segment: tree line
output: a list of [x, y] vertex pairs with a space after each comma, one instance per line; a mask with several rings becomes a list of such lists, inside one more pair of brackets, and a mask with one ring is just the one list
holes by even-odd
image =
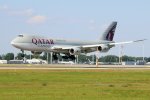
[[[17, 60], [21, 60], [23, 59], [22, 54], [23, 53], [18, 53], [15, 57], [14, 53], [8, 53], [6, 54], [0, 55], [0, 60], [12, 60], [16, 59]], [[99, 58], [99, 62], [119, 62], [119, 57], [115, 55], [106, 55], [108, 56], [103, 56]], [[78, 58], [79, 62], [83, 63], [86, 62], [90, 61], [94, 61], [96, 60], [96, 56], [94, 55], [89, 56], [83, 55], [79, 55]], [[25, 54], [25, 58], [28, 59], [36, 58], [44, 60], [47, 60], [47, 53], [45, 53], [41, 55], [29, 55]], [[143, 60], [143, 57], [134, 57], [125, 55], [121, 57], [122, 61], [134, 61]], [[150, 57], [144, 57], [144, 59], [146, 62], [150, 62]], [[59, 60], [63, 59], [59, 57]]]

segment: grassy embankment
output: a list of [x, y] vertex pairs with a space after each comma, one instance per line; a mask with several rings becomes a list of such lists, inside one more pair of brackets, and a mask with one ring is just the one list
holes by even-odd
[[150, 70], [100, 70], [58, 70], [5, 70], [0, 70], [0, 100], [149, 100], [150, 96]]

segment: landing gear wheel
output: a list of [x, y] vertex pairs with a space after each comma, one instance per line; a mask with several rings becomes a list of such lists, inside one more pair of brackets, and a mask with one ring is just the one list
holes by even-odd
[[25, 54], [21, 54], [21, 57], [24, 58], [25, 56]]
[[22, 53], [21, 56], [22, 57], [24, 58], [25, 57], [24, 50], [21, 50]]
[[69, 57], [71, 60], [75, 60], [76, 59], [74, 55], [70, 55]]
[[57, 54], [55, 52], [53, 55], [53, 59], [56, 60], [58, 60]]

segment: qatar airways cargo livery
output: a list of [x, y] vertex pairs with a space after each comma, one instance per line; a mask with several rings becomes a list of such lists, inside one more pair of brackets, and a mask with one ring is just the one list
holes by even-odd
[[46, 52], [54, 52], [55, 57], [57, 55], [55, 54], [62, 53], [66, 55], [64, 58], [69, 59], [75, 60], [75, 56], [73, 55], [77, 55], [83, 53], [88, 53], [96, 51], [105, 52], [109, 51], [109, 50], [117, 44], [123, 44], [136, 42], [143, 41], [146, 39], [133, 41], [121, 42], [115, 43], [113, 40], [115, 32], [116, 26], [117, 26], [117, 22], [112, 22], [108, 27], [105, 32], [101, 34], [99, 41], [85, 41], [73, 40], [57, 39], [49, 38], [41, 36], [33, 35], [20, 35], [11, 41], [11, 44], [15, 47], [22, 50], [22, 51], [27, 50], [35, 53]]

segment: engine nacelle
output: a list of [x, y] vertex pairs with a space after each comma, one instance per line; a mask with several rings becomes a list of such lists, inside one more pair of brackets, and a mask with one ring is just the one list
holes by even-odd
[[42, 52], [35, 51], [31, 51], [32, 54], [39, 54], [39, 56]]
[[70, 55], [77, 55], [81, 53], [81, 49], [79, 48], [73, 48], [69, 50]]
[[100, 45], [102, 46], [98, 46], [97, 49], [99, 51], [103, 52], [107, 52], [110, 48], [106, 45]]

